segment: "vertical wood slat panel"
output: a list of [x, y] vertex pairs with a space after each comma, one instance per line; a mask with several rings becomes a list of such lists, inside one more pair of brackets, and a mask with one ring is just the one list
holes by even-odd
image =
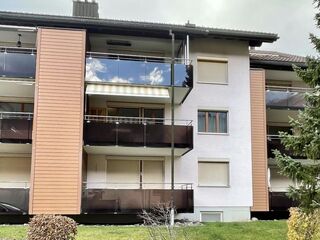
[[[79, 214], [81, 203], [82, 142], [84, 87], [85, 41], [85, 31], [79, 30], [51, 29], [42, 28], [38, 30], [37, 43], [37, 65], [36, 78], [35, 107], [33, 127], [32, 163], [31, 176], [30, 203], [29, 210], [29, 214]], [[68, 164], [67, 168], [63, 167]]]
[[252, 69], [250, 72], [250, 77], [251, 85], [250, 83], [251, 95], [251, 102], [252, 146], [253, 191], [253, 207], [250, 209], [253, 211], [269, 211], [269, 198], [268, 187], [267, 154], [266, 131], [266, 114], [265, 91], [265, 71], [262, 69]]

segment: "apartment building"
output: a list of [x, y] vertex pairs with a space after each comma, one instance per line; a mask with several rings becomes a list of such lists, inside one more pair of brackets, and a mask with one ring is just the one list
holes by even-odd
[[[273, 143], [277, 131], [284, 129], [288, 121], [286, 113], [295, 115], [298, 103], [290, 97], [294, 87], [302, 87], [290, 68], [293, 61], [285, 60], [280, 64], [273, 59], [268, 63], [267, 56], [275, 58], [271, 53], [249, 52], [250, 47], [259, 47], [264, 42], [272, 43], [279, 37], [275, 34], [199, 27], [192, 24], [180, 25], [100, 19], [97, 12], [97, 3], [75, 1], [73, 16], [58, 16], [8, 12], [0, 13], [0, 143], [0, 213], [4, 223], [11, 216], [43, 214], [60, 214], [69, 215], [84, 223], [95, 222], [128, 222], [137, 220], [137, 214], [143, 209], [149, 209], [158, 204], [173, 202], [177, 213], [176, 218], [203, 221], [244, 221], [250, 219], [251, 212], [269, 212], [270, 208], [269, 195], [276, 191], [281, 180], [274, 169], [272, 160], [268, 160], [267, 144]], [[276, 106], [279, 93], [284, 99], [280, 101], [281, 107]]]
[[277, 149], [297, 159], [298, 161], [303, 159], [303, 157], [292, 156], [289, 151], [286, 151], [279, 138], [279, 131], [293, 133], [289, 123], [289, 118], [296, 118], [299, 110], [303, 109], [305, 105], [304, 94], [309, 90], [307, 85], [299, 79], [293, 70], [293, 65], [301, 67], [306, 67], [306, 58], [279, 52], [264, 51], [258, 50], [250, 50], [251, 76], [251, 82], [260, 82], [259, 88], [252, 88], [251, 95], [252, 101], [252, 120], [257, 119], [261, 121], [253, 121], [252, 125], [253, 169], [253, 181], [254, 201], [252, 210], [254, 215], [261, 216], [262, 212], [265, 216], [271, 212], [271, 217], [276, 216], [284, 216], [288, 215], [287, 209], [296, 204], [285, 195], [289, 185], [294, 185], [296, 184], [280, 174], [275, 162], [272, 150]]

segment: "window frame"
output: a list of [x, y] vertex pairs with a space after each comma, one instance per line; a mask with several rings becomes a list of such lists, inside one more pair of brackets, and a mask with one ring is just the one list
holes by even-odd
[[[198, 109], [197, 114], [198, 114], [197, 117], [197, 130], [198, 134], [203, 135], [229, 135], [229, 110], [214, 110], [202, 109]], [[209, 129], [209, 114], [210, 112], [214, 113], [218, 113], [215, 118], [216, 118], [217, 124], [217, 132], [210, 132]], [[220, 113], [226, 113], [226, 132], [219, 132], [220, 128], [219, 112]], [[205, 114], [205, 131], [199, 131], [199, 112], [204, 112]]]
[[[224, 220], [223, 216], [224, 212], [222, 211], [200, 211], [200, 222], [203, 222], [203, 214], [212, 215], [216, 214], [220, 216], [220, 221], [214, 221], [215, 222], [223, 222], [223, 218]], [[212, 222], [213, 222], [213, 221], [209, 221]]]
[[[201, 84], [205, 84], [222, 85], [228, 85], [229, 83], [229, 62], [228, 58], [218, 57], [197, 57], [197, 83]], [[216, 63], [225, 63], [226, 65], [226, 82], [205, 81], [204, 81], [200, 79], [199, 62]]]
[[[230, 169], [230, 163], [229, 159], [220, 159], [222, 160], [214, 159], [210, 160], [206, 159], [198, 159], [198, 187], [203, 188], [230, 188], [231, 186], [230, 181], [231, 183], [230, 178], [231, 174]], [[213, 184], [207, 185], [209, 184], [201, 184], [199, 181], [199, 164], [201, 164], [202, 163], [220, 164], [227, 164], [227, 184], [222, 186], [223, 185], [217, 185]]]

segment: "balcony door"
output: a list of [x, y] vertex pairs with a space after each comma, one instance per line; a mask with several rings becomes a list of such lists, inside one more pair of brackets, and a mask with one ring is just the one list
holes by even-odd
[[[123, 119], [124, 122], [140, 122], [138, 119], [139, 118], [148, 118], [148, 123], [150, 124], [163, 123], [163, 121], [158, 119], [160, 119], [164, 118], [164, 109], [162, 108], [158, 108], [150, 106], [151, 107], [133, 107], [135, 106], [129, 107], [117, 107], [109, 106], [107, 111], [107, 115], [110, 116], [125, 117], [123, 118], [127, 117], [129, 119]], [[137, 119], [138, 120], [134, 120], [134, 118], [138, 118]]]
[[142, 160], [128, 159], [130, 160], [122, 159], [107, 159], [106, 175], [107, 183], [107, 188], [114, 189], [163, 189], [164, 173], [163, 161], [149, 160]]
[[140, 185], [139, 183], [140, 181], [140, 165], [139, 161], [133, 160], [107, 160], [107, 176], [106, 174], [107, 182], [107, 188], [118, 189], [138, 189]]
[[164, 180], [163, 161], [143, 161], [142, 164], [142, 172], [141, 170], [142, 176], [142, 183], [143, 189], [161, 189], [165, 186], [163, 184]]

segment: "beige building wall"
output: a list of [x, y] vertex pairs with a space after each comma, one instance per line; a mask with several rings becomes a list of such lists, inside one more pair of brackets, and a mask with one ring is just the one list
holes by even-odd
[[252, 69], [250, 73], [251, 103], [251, 114], [252, 136], [252, 163], [253, 185], [253, 205], [251, 209], [253, 211], [269, 211], [268, 183], [267, 158], [266, 126], [266, 115], [265, 92], [265, 71], [262, 69]]
[[86, 32], [82, 30], [56, 29], [52, 29], [40, 28], [38, 32], [37, 47], [37, 65], [35, 95], [35, 107], [33, 127], [32, 163], [31, 172], [31, 184], [29, 214], [80, 214], [81, 199], [82, 143], [84, 87], [85, 45]]

